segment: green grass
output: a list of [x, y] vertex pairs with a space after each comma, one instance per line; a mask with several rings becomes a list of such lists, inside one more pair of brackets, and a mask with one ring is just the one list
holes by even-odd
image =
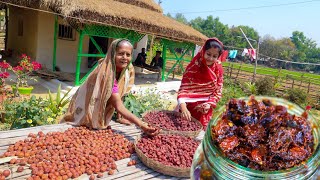
[[[167, 57], [166, 55], [167, 59], [176, 59], [176, 57], [173, 53], [169, 52], [167, 52]], [[183, 58], [185, 61], [190, 62], [192, 58], [191, 55], [185, 54]], [[181, 57], [181, 54], [177, 53], [176, 53], [179, 58]]]
[[[288, 75], [292, 78], [296, 80], [305, 80], [305, 82], [308, 82], [310, 80], [311, 83], [314, 84], [320, 85], [320, 75], [316, 74], [307, 73], [305, 72], [291, 71], [282, 69], [280, 73], [280, 77], [286, 77], [286, 75]], [[265, 75], [278, 76], [279, 72], [279, 69], [276, 69], [262, 66], [258, 65], [257, 70], [257, 74]], [[242, 64], [241, 70], [244, 71], [251, 73], [255, 72], [254, 71], [254, 65], [248, 64]], [[240, 64], [238, 63], [227, 62], [223, 63], [223, 65], [225, 68], [229, 66], [230, 63], [231, 65], [231, 67], [238, 69], [240, 66]]]

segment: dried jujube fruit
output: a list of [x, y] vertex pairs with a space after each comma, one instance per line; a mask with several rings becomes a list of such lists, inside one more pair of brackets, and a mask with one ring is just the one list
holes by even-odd
[[143, 154], [150, 158], [163, 164], [168, 166], [187, 167], [191, 167], [193, 156], [199, 144], [199, 142], [191, 138], [177, 135], [160, 135], [153, 137], [148, 137], [146, 136], [141, 138], [137, 144], [137, 147], [141, 150]]
[[155, 126], [158, 127], [169, 130], [186, 131], [196, 131], [201, 129], [201, 126], [195, 121], [190, 121], [181, 117], [180, 115], [175, 113], [162, 111], [155, 111], [153, 112], [149, 112], [144, 116], [144, 120], [149, 123], [150, 123]]
[[9, 177], [11, 173], [10, 170], [4, 170], [2, 173], [3, 176], [5, 177]]
[[[27, 139], [21, 140], [10, 146], [2, 156], [7, 157], [15, 155], [22, 159], [13, 159], [9, 162], [12, 164], [17, 164], [22, 166], [28, 163], [32, 172], [30, 179], [61, 179], [76, 178], [85, 173], [94, 177], [93, 173], [102, 175], [103, 172], [114, 173], [114, 171], [117, 167], [114, 161], [130, 157], [130, 156], [134, 149], [133, 144], [122, 135], [115, 133], [112, 129], [98, 130], [93, 130], [83, 127], [79, 127], [75, 128], [70, 128], [64, 132], [52, 132], [45, 134], [43, 132], [39, 132], [36, 134], [30, 133]], [[4, 176], [11, 172], [10, 171], [1, 173]], [[21, 169], [23, 172], [23, 167], [18, 167], [18, 173]]]

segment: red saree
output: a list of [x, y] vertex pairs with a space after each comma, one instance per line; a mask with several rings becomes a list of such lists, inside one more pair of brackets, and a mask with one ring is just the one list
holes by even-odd
[[[221, 54], [217, 62], [210, 66], [207, 66], [206, 61], [203, 57], [204, 57], [205, 50], [203, 46], [202, 48], [198, 53], [192, 60], [187, 67], [185, 72], [183, 76], [180, 88], [178, 92], [178, 104], [186, 103], [187, 107], [191, 114], [191, 116], [199, 120], [205, 129], [211, 118], [213, 110], [220, 99], [222, 94], [223, 80], [223, 70], [222, 65], [220, 60]], [[205, 113], [200, 112], [194, 108], [202, 103], [206, 103], [210, 105], [209, 111]], [[216, 38], [211, 38], [206, 41], [213, 40], [218, 42], [223, 48], [223, 44]]]

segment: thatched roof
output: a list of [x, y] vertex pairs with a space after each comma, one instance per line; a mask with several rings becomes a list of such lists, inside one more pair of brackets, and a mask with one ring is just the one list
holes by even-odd
[[114, 0], [117, 1], [122, 2], [124, 3], [133, 5], [141, 7], [147, 9], [161, 13], [163, 12], [162, 8], [152, 0]]
[[49, 8], [65, 16], [70, 16], [106, 24], [107, 25], [118, 27], [126, 29], [131, 29], [143, 33], [156, 35], [156, 36], [170, 39], [195, 43], [202, 44], [207, 37], [195, 30], [191, 27], [183, 24], [163, 15], [161, 7], [156, 4], [153, 0], [2, 0], [2, 1], [24, 6], [43, 9]]

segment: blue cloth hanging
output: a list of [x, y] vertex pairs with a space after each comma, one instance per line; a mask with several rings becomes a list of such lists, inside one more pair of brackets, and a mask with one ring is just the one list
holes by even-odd
[[229, 58], [235, 58], [237, 54], [237, 50], [231, 50], [229, 53]]

